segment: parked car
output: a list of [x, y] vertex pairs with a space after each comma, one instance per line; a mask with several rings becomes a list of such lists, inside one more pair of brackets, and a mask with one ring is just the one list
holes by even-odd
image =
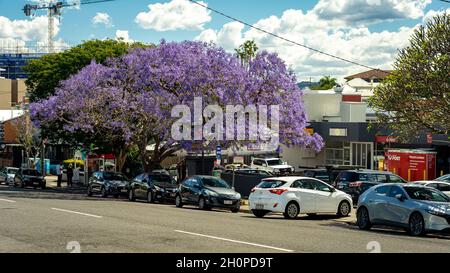
[[315, 178], [327, 183], [329, 183], [331, 182], [330, 175], [329, 171], [325, 169], [306, 169], [308, 170], [304, 170], [304, 176], [309, 177]]
[[443, 182], [435, 180], [431, 180], [433, 181], [415, 181], [412, 183], [410, 184], [417, 184], [434, 188], [442, 192], [448, 196], [450, 196], [450, 183], [448, 182]]
[[444, 175], [435, 179], [435, 180], [440, 181], [446, 182], [450, 182], [450, 174], [445, 174], [447, 175]]
[[231, 163], [233, 164], [229, 164], [225, 165], [225, 169], [227, 170], [231, 170], [246, 169], [251, 167], [243, 163]]
[[4, 183], [7, 185], [12, 184], [14, 179], [15, 175], [19, 169], [20, 168], [10, 167], [6, 167], [0, 171], [0, 183]]
[[93, 173], [88, 182], [87, 191], [87, 196], [92, 196], [93, 194], [100, 193], [102, 197], [107, 198], [110, 194], [117, 198], [119, 195], [128, 193], [129, 181], [127, 177], [123, 174], [118, 172], [104, 171], [98, 171]]
[[178, 166], [177, 164], [174, 164], [170, 165], [170, 166], [168, 170], [169, 173], [176, 181], [178, 177]]
[[342, 217], [348, 216], [352, 208], [352, 198], [347, 194], [338, 190], [326, 183], [317, 179], [308, 177], [289, 176], [287, 177], [266, 178], [253, 189], [249, 197], [249, 206], [251, 210], [256, 217], [262, 217], [271, 212], [276, 212], [283, 213], [284, 217], [288, 219], [292, 219], [296, 218], [298, 214], [304, 214], [313, 215], [319, 213], [332, 213]]
[[13, 181], [13, 186], [15, 187], [19, 186], [23, 188], [26, 187], [30, 186], [35, 188], [39, 187], [43, 189], [47, 188], [46, 187], [46, 181], [40, 172], [35, 169], [29, 168], [19, 168], [19, 169], [16, 174]]
[[141, 199], [145, 200], [150, 203], [157, 201], [169, 201], [173, 203], [176, 195], [177, 189], [177, 183], [175, 179], [171, 176], [164, 173], [158, 173], [153, 172], [149, 173], [144, 173], [139, 175], [132, 180], [128, 193], [128, 197], [130, 201], [134, 201], [137, 199]]
[[175, 201], [177, 207], [181, 207], [186, 204], [198, 205], [199, 209], [220, 208], [230, 209], [233, 212], [238, 212], [240, 208], [240, 203], [241, 195], [231, 188], [227, 182], [220, 178], [212, 176], [193, 176], [187, 178], [179, 185]]
[[365, 170], [346, 170], [340, 172], [335, 181], [334, 185], [336, 188], [345, 192], [352, 196], [353, 201], [354, 205], [358, 203], [358, 199], [361, 194], [371, 187], [383, 183], [406, 183], [406, 181], [401, 177], [390, 172], [383, 171]]
[[[235, 172], [235, 174], [249, 174], [262, 175], [273, 176], [275, 175], [271, 172], [264, 170], [255, 169], [249, 168], [245, 168], [247, 169], [237, 169], [233, 172]], [[232, 170], [229, 169], [224, 172], [226, 173], [231, 173], [234, 171]]]
[[263, 170], [268, 171], [280, 176], [293, 173], [294, 172], [294, 168], [279, 158], [254, 158], [251, 164], [251, 168]]
[[357, 210], [357, 222], [359, 229], [368, 230], [374, 225], [394, 226], [404, 228], [413, 236], [419, 236], [424, 235], [428, 232], [450, 232], [450, 198], [441, 192], [433, 188], [415, 184], [396, 184], [388, 184], [378, 185], [371, 188], [361, 195], [359, 204]]
[[152, 171], [151, 172], [151, 173], [158, 174], [170, 175], [170, 172], [165, 169], [156, 169]]

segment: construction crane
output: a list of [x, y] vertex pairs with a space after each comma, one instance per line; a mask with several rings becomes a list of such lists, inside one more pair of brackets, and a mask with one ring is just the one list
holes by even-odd
[[33, 15], [33, 11], [46, 9], [48, 18], [48, 49], [49, 53], [54, 53], [54, 42], [53, 38], [54, 34], [54, 21], [55, 17], [59, 18], [61, 15], [61, 11], [63, 7], [75, 6], [89, 4], [114, 1], [115, 0], [79, 0], [69, 1], [65, 0], [63, 1], [59, 1], [55, 2], [51, 1], [48, 3], [38, 5], [26, 4], [23, 9], [26, 16], [30, 16]]

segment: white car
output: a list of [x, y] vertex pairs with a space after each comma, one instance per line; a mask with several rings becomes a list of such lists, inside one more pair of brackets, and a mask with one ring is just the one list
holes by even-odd
[[444, 182], [436, 180], [430, 180], [428, 181], [415, 181], [411, 183], [414, 184], [418, 184], [434, 188], [442, 192], [448, 196], [450, 197], [450, 183], [448, 182]]
[[290, 219], [296, 218], [300, 214], [316, 215], [317, 213], [336, 214], [341, 217], [345, 217], [349, 215], [353, 206], [351, 196], [315, 178], [292, 176], [285, 177], [267, 178], [262, 180], [262, 182], [252, 189], [249, 198], [249, 207], [256, 217], [262, 217], [268, 213], [273, 212], [283, 213], [284, 217]]
[[15, 175], [19, 169], [20, 168], [11, 167], [7, 167], [0, 171], [0, 183], [6, 183], [4, 184], [9, 185], [13, 182]]
[[251, 164], [251, 168], [268, 171], [273, 173], [276, 175], [280, 175], [289, 174], [294, 172], [294, 168], [279, 158], [254, 158]]

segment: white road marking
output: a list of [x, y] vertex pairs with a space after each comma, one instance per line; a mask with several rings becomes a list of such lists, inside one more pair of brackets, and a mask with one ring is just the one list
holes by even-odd
[[173, 231], [178, 232], [193, 235], [214, 239], [231, 242], [243, 244], [260, 247], [272, 249], [287, 252], [294, 252], [294, 250], [292, 250], [281, 248], [265, 245], [253, 243], [242, 241], [225, 238], [224, 238], [213, 236], [202, 234], [190, 232], [179, 230], [175, 230]]
[[0, 198], [0, 202], [1, 201], [12, 203], [15, 203], [17, 201], [6, 199], [4, 199]]
[[50, 208], [53, 210], [65, 212], [81, 215], [97, 218], [104, 218], [101, 216], [91, 214], [85, 213], [74, 211], [62, 209], [56, 208]]

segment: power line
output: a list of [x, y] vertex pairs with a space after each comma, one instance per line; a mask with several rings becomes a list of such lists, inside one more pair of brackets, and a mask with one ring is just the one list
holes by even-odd
[[450, 3], [450, 1], [448, 0], [438, 0], [440, 1], [448, 3]]
[[302, 47], [315, 52], [321, 54], [340, 60], [349, 63], [366, 68], [373, 70], [376, 70], [387, 73], [387, 72], [383, 71], [383, 70], [366, 65], [357, 62], [344, 58], [319, 50], [303, 44], [297, 42], [286, 38], [270, 32], [263, 29], [255, 26], [249, 23], [247, 23], [241, 20], [226, 14], [201, 3], [194, 0], [189, 0], [190, 2], [200, 6], [213, 12], [223, 16], [232, 20], [243, 24], [249, 27], [277, 38], [285, 41]]

